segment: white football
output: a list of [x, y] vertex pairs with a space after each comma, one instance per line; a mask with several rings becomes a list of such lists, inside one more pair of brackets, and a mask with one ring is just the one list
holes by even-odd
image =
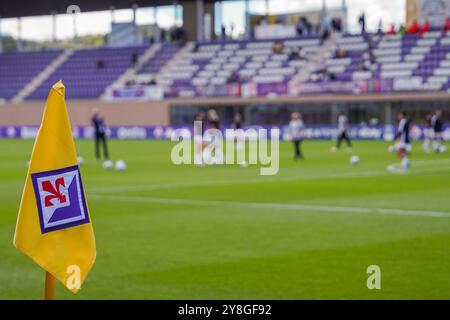
[[393, 153], [395, 152], [395, 147], [396, 146], [392, 145], [388, 147], [388, 152]]
[[220, 162], [218, 158], [213, 156], [212, 158], [211, 156], [210, 163], [212, 165], [216, 165], [220, 163], [218, 162]]
[[244, 161], [243, 160], [240, 164], [241, 167], [244, 168], [248, 167], [248, 162]]
[[350, 159], [350, 163], [353, 165], [355, 165], [359, 163], [360, 161], [360, 160], [359, 156], [354, 155], [354, 157], [353, 155]]
[[117, 160], [115, 163], [115, 169], [118, 171], [125, 171], [126, 169], [126, 165], [125, 161], [121, 160]]
[[77, 157], [77, 162], [79, 165], [83, 165], [84, 163], [84, 158], [80, 156]]
[[441, 145], [438, 150], [440, 153], [444, 153], [447, 152], [447, 147], [445, 145]]
[[103, 162], [103, 167], [104, 169], [109, 170], [113, 168], [113, 164], [112, 161], [108, 160], [107, 160]]

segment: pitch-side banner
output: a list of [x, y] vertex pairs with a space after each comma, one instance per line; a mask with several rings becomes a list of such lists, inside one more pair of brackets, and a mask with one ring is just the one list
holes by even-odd
[[[193, 126], [113, 126], [108, 128], [108, 136], [112, 139], [126, 140], [127, 139], [139, 140], [150, 139], [158, 139], [162, 140], [170, 138], [174, 131], [179, 130], [187, 137], [193, 134]], [[353, 139], [368, 140], [382, 140], [389, 141], [394, 138], [395, 131], [395, 127], [391, 125], [364, 126], [351, 126], [349, 131], [350, 135]], [[34, 139], [38, 131], [38, 126], [9, 126], [5, 127], [0, 127], [0, 138]], [[335, 138], [337, 133], [336, 126], [328, 125], [307, 126], [305, 133], [305, 139], [331, 139]], [[94, 132], [92, 126], [81, 126], [72, 128], [73, 138], [89, 139], [93, 138]], [[289, 131], [287, 126], [275, 126], [266, 125], [262, 126], [248, 126], [243, 128], [266, 129], [279, 128], [281, 131], [281, 137], [285, 140], [290, 140]], [[419, 140], [423, 139], [424, 131], [422, 126], [414, 125], [411, 131], [412, 139]], [[450, 126], [447, 126], [444, 136], [445, 140], [450, 140]], [[223, 127], [224, 131], [228, 127]]]

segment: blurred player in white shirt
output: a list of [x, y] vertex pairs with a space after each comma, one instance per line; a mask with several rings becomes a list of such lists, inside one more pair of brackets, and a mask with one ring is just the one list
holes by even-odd
[[348, 129], [349, 125], [347, 116], [342, 112], [339, 112], [337, 120], [338, 124], [338, 130], [337, 141], [336, 146], [332, 148], [332, 151], [335, 152], [340, 149], [341, 144], [344, 139], [346, 142], [348, 151], [352, 151], [352, 143], [349, 136]]
[[[204, 141], [203, 158], [206, 164], [223, 164], [224, 158], [222, 151], [222, 147], [221, 143], [222, 139], [222, 135], [220, 131], [220, 122], [219, 117], [217, 113], [214, 109], [210, 109], [207, 113], [208, 126], [208, 130], [204, 133], [203, 140]], [[211, 150], [215, 151], [214, 155], [211, 154]]]
[[294, 144], [294, 159], [297, 160], [302, 160], [304, 159], [303, 155], [301, 151], [301, 144], [304, 138], [304, 129], [305, 127], [302, 118], [301, 114], [297, 112], [295, 112], [291, 114], [291, 120], [289, 124], [289, 129], [293, 144]]
[[205, 121], [205, 116], [204, 112], [200, 111], [195, 115], [194, 122], [194, 136], [195, 150], [194, 163], [197, 165], [202, 165], [203, 161], [202, 155], [204, 146], [203, 142], [203, 138]]
[[431, 123], [432, 115], [431, 113], [430, 113], [426, 115], [426, 116], [424, 124], [424, 141], [422, 147], [424, 151], [425, 152], [429, 153], [430, 151], [430, 145], [434, 135], [433, 127]]

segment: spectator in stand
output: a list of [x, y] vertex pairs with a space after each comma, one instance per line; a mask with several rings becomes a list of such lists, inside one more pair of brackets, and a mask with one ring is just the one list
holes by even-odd
[[363, 53], [361, 62], [360, 67], [361, 71], [370, 71], [372, 68], [372, 61], [370, 52], [366, 52], [364, 53]]
[[233, 22], [230, 27], [230, 33], [229, 37], [232, 39], [233, 39], [234, 31], [235, 27]]
[[321, 22], [317, 23], [314, 27], [314, 33], [316, 34], [320, 34], [322, 29], [322, 27], [320, 23]]
[[238, 73], [235, 71], [233, 71], [230, 76], [229, 76], [227, 80], [227, 84], [232, 84], [239, 83], [240, 79]]
[[105, 65], [104, 66], [104, 61], [100, 59], [99, 58], [96, 62], [96, 68], [99, 69], [103, 69]]
[[301, 35], [303, 34], [305, 30], [304, 31], [304, 26], [301, 21], [296, 25], [296, 29], [297, 35]]
[[303, 51], [301, 47], [299, 47], [299, 48], [291, 50], [288, 56], [288, 61], [302, 60], [305, 59], [305, 56]]
[[407, 30], [405, 25], [401, 25], [399, 28], [399, 29], [398, 33], [402, 35], [406, 34]]
[[274, 54], [279, 54], [283, 53], [284, 48], [282, 43], [278, 41], [276, 41], [273, 46], [272, 50]]
[[172, 34], [172, 39], [176, 41], [183, 41], [185, 40], [185, 36], [184, 29], [180, 27], [176, 27], [172, 30], [173, 36]]
[[424, 22], [426, 23], [422, 25], [420, 29], [419, 34], [422, 36], [426, 33], [430, 31], [430, 25], [428, 21], [426, 22]]
[[307, 34], [311, 34], [313, 30], [313, 26], [311, 22], [305, 17], [303, 17], [301, 18], [306, 29], [306, 32]]
[[387, 35], [395, 35], [396, 33], [395, 25], [393, 24], [391, 24], [387, 32]]
[[377, 28], [377, 33], [378, 35], [382, 35], [383, 33], [383, 23], [382, 19], [379, 19], [379, 20]]
[[445, 32], [450, 31], [450, 18], [447, 18], [445, 21], [444, 25], [442, 29], [442, 32]]
[[131, 65], [134, 66], [137, 64], [138, 60], [138, 53], [135, 51], [134, 50], [131, 56]]
[[306, 17], [301, 17], [296, 27], [297, 33], [298, 35], [307, 34], [311, 34], [313, 26], [312, 25], [308, 20]]
[[337, 18], [334, 18], [333, 20], [332, 18], [331, 25], [334, 32], [338, 32], [338, 33], [342, 31], [342, 23], [341, 19]]
[[125, 86], [127, 87], [131, 87], [135, 85], [137, 83], [133, 80], [128, 80], [127, 82], [126, 80]]
[[406, 30], [408, 34], [415, 34], [419, 33], [420, 29], [420, 26], [417, 21], [415, 21], [406, 29], [408, 30]]
[[226, 28], [224, 24], [222, 24], [221, 29], [221, 36], [224, 41], [227, 37]]
[[365, 13], [362, 13], [359, 18], [358, 23], [360, 24], [361, 28], [361, 32], [362, 34], [366, 33], [366, 26]]
[[292, 49], [289, 54], [288, 57], [288, 61], [292, 61], [299, 60], [299, 54], [298, 50], [294, 49]]
[[316, 81], [325, 81], [329, 79], [329, 73], [327, 67], [327, 65], [323, 62], [317, 64], [315, 70], [314, 69], [310, 75], [310, 80], [315, 82]]
[[335, 53], [334, 56], [334, 58], [340, 59], [342, 58], [346, 58], [347, 56], [347, 52], [342, 48], [338, 48]]
[[307, 57], [307, 55], [305, 51], [302, 47], [298, 47], [297, 51], [298, 50], [299, 59], [301, 60], [305, 60]]
[[323, 30], [322, 31], [321, 36], [321, 40], [324, 41], [328, 39], [330, 35], [330, 31], [329, 31], [328, 27], [325, 26]]

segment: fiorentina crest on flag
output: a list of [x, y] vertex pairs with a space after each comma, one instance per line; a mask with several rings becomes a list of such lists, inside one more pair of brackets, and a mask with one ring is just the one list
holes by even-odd
[[61, 169], [31, 174], [38, 210], [41, 232], [43, 234], [48, 232], [67, 228], [87, 223], [89, 223], [89, 218], [80, 174], [78, 166], [72, 166]]

